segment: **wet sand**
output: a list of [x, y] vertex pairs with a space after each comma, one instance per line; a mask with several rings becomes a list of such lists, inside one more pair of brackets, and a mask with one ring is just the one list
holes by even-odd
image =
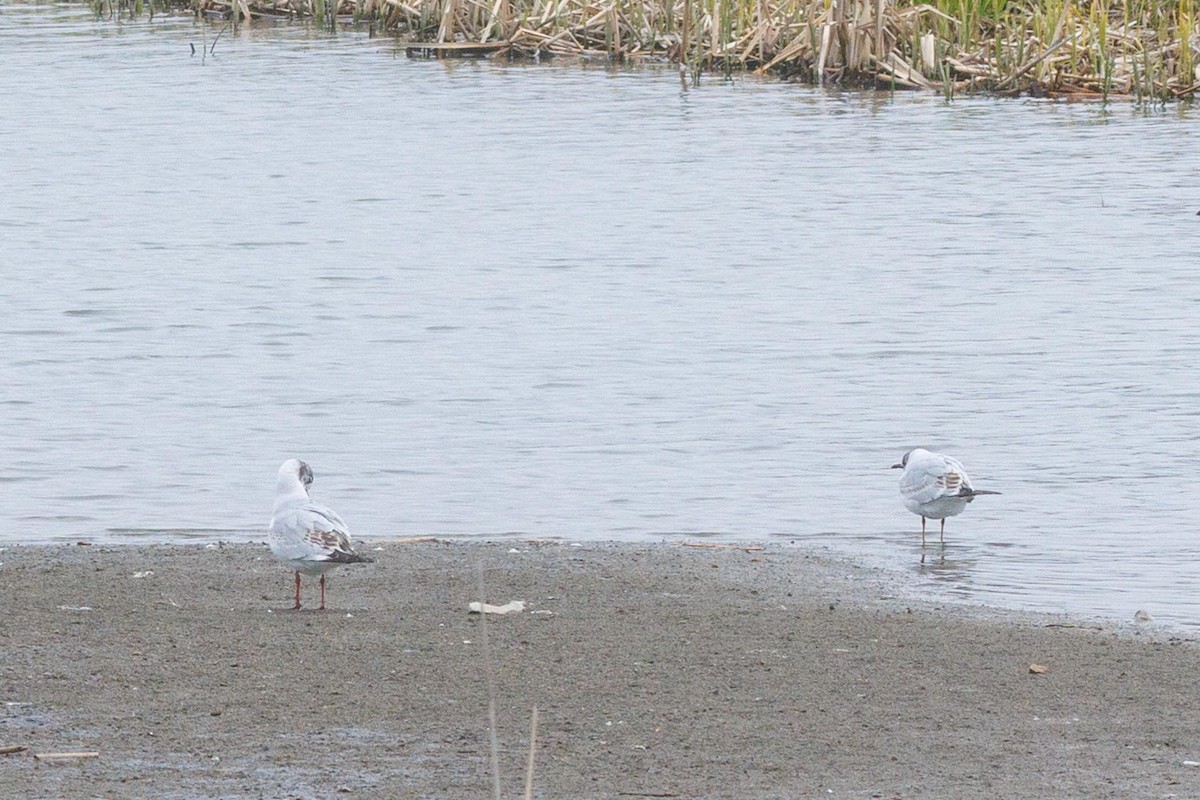
[[[757, 551], [654, 545], [454, 541], [363, 545], [378, 561], [331, 572], [327, 611], [290, 611], [292, 575], [260, 546], [8, 547], [0, 552], [0, 746], [26, 746], [30, 750], [0, 757], [0, 798], [491, 798], [488, 698], [494, 696], [503, 797], [523, 797], [532, 706], [539, 710], [533, 796], [543, 798], [799, 798], [1196, 797], [1200, 787], [1200, 647], [1162, 630], [1079, 626], [1062, 619], [950, 606], [899, 597], [887, 575], [776, 545]], [[480, 621], [466, 606], [478, 598], [481, 575], [489, 604], [525, 599], [526, 611]], [[31, 753], [95, 750], [95, 760], [36, 761]], [[306, 580], [304, 601], [316, 604], [317, 583]]]

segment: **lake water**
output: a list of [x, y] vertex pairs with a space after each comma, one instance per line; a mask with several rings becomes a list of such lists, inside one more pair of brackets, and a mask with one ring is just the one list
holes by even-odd
[[[279, 23], [221, 35], [213, 56], [201, 61], [202, 29], [189, 18], [97, 22], [84, 6], [6, 4], [0, 8], [0, 499], [0, 542], [263, 540], [279, 462], [300, 455], [315, 467], [314, 495], [339, 510], [359, 537], [521, 535], [571, 539], [789, 541], [911, 572], [919, 590], [1001, 605], [1128, 619], [1140, 608], [1172, 626], [1200, 627], [1200, 372], [1200, 121], [1192, 108], [1145, 113], [1129, 107], [826, 91], [748, 78], [682, 90], [674, 69], [408, 60], [390, 40]], [[901, 507], [892, 464], [917, 443], [960, 456], [978, 487], [1001, 490], [948, 521], [947, 546], [920, 563], [919, 519]]]

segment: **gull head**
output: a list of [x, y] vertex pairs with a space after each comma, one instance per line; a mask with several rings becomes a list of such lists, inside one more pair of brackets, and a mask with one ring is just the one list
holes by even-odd
[[313, 473], [311, 467], [300, 459], [289, 459], [282, 464], [279, 471], [277, 485], [277, 495], [283, 495], [302, 494], [307, 497], [309, 487], [313, 481]]
[[930, 455], [932, 452], [922, 447], [916, 447], [906, 452], [899, 463], [892, 465], [892, 469], [906, 469], [909, 461], [920, 454], [921, 456]]

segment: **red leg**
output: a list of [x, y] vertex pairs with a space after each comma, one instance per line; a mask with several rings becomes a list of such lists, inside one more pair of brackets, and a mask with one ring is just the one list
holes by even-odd
[[295, 605], [293, 606], [293, 610], [299, 610], [301, 607], [301, 581], [300, 574], [297, 570], [295, 573]]
[[321, 598], [320, 603], [319, 610], [325, 610], [325, 577], [322, 573], [320, 580], [320, 588]]

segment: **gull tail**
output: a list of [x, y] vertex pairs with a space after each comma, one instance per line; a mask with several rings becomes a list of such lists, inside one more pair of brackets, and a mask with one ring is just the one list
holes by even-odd
[[332, 562], [341, 563], [374, 563], [375, 559], [352, 552], [338, 550], [333, 552], [327, 560]]
[[1001, 495], [1002, 493], [998, 491], [988, 490], [975, 490], [965, 490], [961, 493], [972, 496], [981, 495]]

